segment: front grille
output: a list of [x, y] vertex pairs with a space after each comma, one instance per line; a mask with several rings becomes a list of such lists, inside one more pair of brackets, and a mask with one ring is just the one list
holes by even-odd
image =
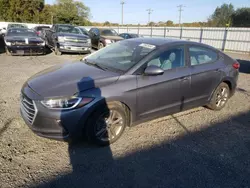
[[87, 43], [87, 40], [86, 39], [82, 39], [70, 37], [65, 38], [65, 41], [68, 42], [81, 43]]
[[23, 118], [24, 118], [31, 124], [33, 124], [35, 117], [37, 111], [35, 105], [33, 101], [27, 97], [21, 94], [20, 99], [21, 112], [23, 116]]
[[18, 46], [28, 45], [24, 42], [12, 42], [12, 45], [20, 45]]

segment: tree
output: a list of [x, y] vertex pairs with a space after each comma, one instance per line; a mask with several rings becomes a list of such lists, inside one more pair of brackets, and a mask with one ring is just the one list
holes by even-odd
[[148, 25], [150, 26], [154, 26], [157, 25], [153, 22], [149, 22]]
[[9, 4], [8, 15], [9, 19], [7, 20], [18, 22], [39, 22], [39, 14], [42, 10], [44, 6], [44, 0], [21, 0], [9, 0]]
[[165, 22], [161, 21], [160, 21], [156, 24], [159, 26], [165, 26]]
[[166, 22], [166, 26], [173, 26], [174, 25], [173, 21], [169, 20]]
[[238, 8], [234, 14], [233, 13], [232, 20], [232, 26], [235, 27], [250, 27], [250, 8], [239, 8], [239, 10]]
[[211, 20], [214, 25], [220, 27], [224, 27], [228, 24], [231, 25], [232, 20], [232, 16], [234, 13], [234, 6], [231, 4], [225, 4], [221, 5], [222, 6], [216, 8], [214, 12], [211, 16], [209, 20]]
[[110, 26], [110, 22], [109, 21], [105, 21], [103, 25], [106, 26]]
[[9, 0], [1, 0], [0, 3], [0, 20], [7, 21], [9, 21], [9, 18], [8, 11], [10, 7], [10, 5]]
[[43, 9], [40, 13], [39, 17], [40, 23], [49, 24], [49, 23], [52, 24], [53, 22], [53, 16], [55, 16], [55, 13], [54, 15], [56, 8], [54, 5], [45, 5]]

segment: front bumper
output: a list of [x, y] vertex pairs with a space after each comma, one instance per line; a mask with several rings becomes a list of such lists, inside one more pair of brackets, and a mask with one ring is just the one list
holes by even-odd
[[[27, 86], [22, 89], [22, 93], [20, 99], [20, 107], [21, 105], [20, 111], [21, 115], [25, 122], [32, 131], [36, 134], [43, 137], [53, 139], [66, 141], [77, 138], [82, 138], [83, 127], [89, 114], [89, 109], [88, 105], [77, 109], [69, 110], [65, 111], [59, 110], [52, 110], [45, 107], [41, 104], [40, 100], [42, 100], [40, 96], [37, 94], [30, 88]], [[28, 101], [30, 104], [32, 105], [28, 105]], [[27, 100], [26, 102], [22, 100]], [[34, 111], [31, 110], [34, 109]]]
[[8, 51], [13, 55], [31, 55], [35, 54], [37, 55], [41, 55], [45, 54], [45, 46], [34, 46], [26, 45], [24, 46], [7, 46]]
[[59, 48], [58, 48], [60, 52], [66, 52], [81, 53], [89, 53], [91, 50], [91, 44], [81, 45], [74, 44], [60, 43], [59, 46]]

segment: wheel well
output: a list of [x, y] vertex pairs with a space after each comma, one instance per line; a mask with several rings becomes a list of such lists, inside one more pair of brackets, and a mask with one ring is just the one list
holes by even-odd
[[106, 103], [111, 104], [121, 105], [123, 107], [125, 111], [127, 116], [128, 116], [129, 122], [129, 126], [130, 126], [132, 121], [131, 116], [131, 111], [128, 105], [122, 102], [118, 101], [111, 101]]
[[232, 91], [232, 85], [230, 81], [227, 80], [222, 82], [226, 83], [229, 87], [230, 91]]

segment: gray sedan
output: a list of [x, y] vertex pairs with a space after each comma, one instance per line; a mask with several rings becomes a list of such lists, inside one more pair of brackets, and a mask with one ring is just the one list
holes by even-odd
[[27, 125], [38, 135], [49, 138], [66, 140], [76, 138], [83, 137], [94, 143], [101, 145], [107, 145], [116, 141], [122, 134], [127, 126], [132, 126], [139, 123], [199, 106], [206, 106], [213, 110], [220, 110], [225, 106], [230, 97], [234, 94], [238, 78], [239, 63], [222, 52], [210, 46], [193, 42], [173, 39], [136, 38], [121, 41], [113, 44], [85, 57], [82, 61], [68, 64], [60, 65], [47, 69], [31, 77], [23, 86], [21, 93], [21, 114]]

